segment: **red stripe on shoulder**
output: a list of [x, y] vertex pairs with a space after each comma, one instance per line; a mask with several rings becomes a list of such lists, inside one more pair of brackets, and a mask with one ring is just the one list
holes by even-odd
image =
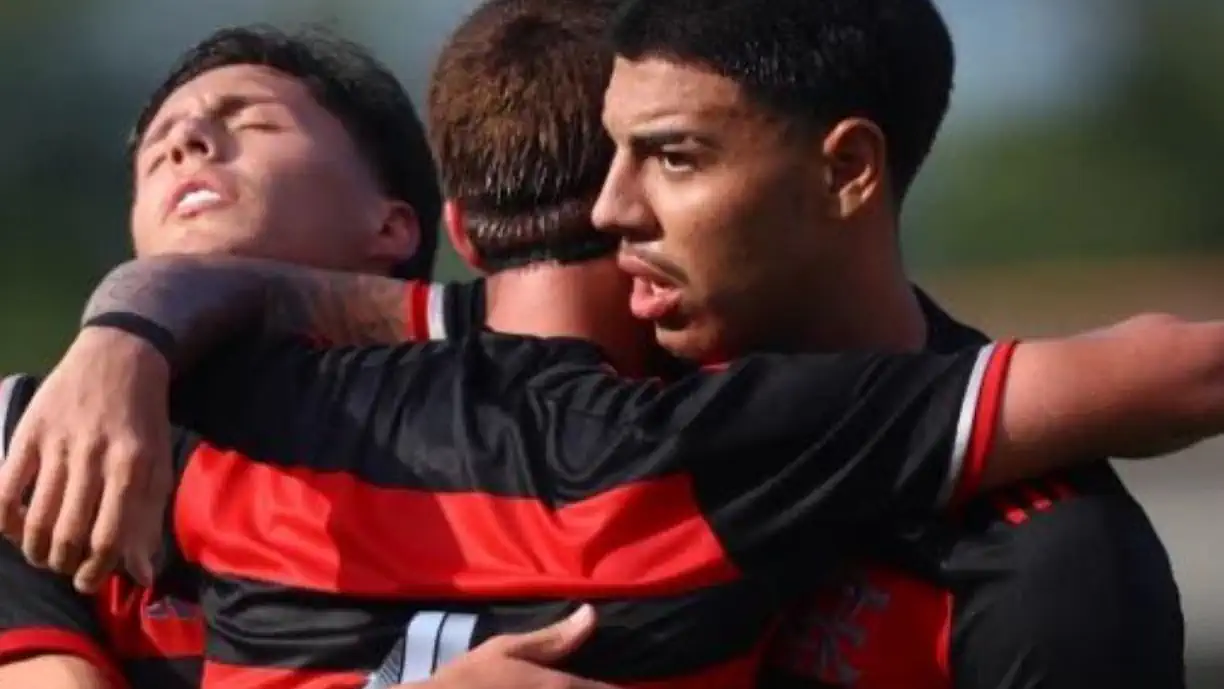
[[63, 629], [47, 627], [33, 627], [12, 630], [0, 633], [0, 665], [41, 655], [67, 655], [81, 658], [99, 670], [111, 689], [126, 689], [128, 685], [126, 679], [114, 661], [93, 639]]

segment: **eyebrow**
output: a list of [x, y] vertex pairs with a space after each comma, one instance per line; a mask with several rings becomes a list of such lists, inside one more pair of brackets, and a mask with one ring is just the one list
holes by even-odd
[[[218, 98], [209, 105], [205, 115], [212, 119], [222, 119], [236, 114], [254, 105], [279, 103], [279, 100], [265, 94], [226, 94]], [[138, 147], [142, 149], [148, 145], [164, 139], [174, 125], [183, 119], [184, 115], [180, 113], [168, 115], [146, 132]]]
[[633, 148], [654, 150], [678, 144], [694, 142], [710, 148], [716, 147], [713, 140], [709, 137], [687, 128], [662, 128], [654, 130], [630, 133], [629, 140]]

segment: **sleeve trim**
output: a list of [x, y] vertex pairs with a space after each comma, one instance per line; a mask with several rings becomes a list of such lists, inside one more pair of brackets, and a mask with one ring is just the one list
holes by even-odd
[[974, 493], [980, 480], [995, 437], [996, 426], [1011, 357], [1017, 343], [1013, 341], [991, 343], [980, 351], [971, 372], [959, 414], [949, 467], [937, 504], [941, 507], [953, 503], [958, 503]]
[[113, 661], [97, 643], [88, 637], [62, 629], [46, 627], [33, 627], [10, 630], [0, 635], [0, 665], [44, 655], [68, 655], [81, 658], [98, 669], [113, 689], [127, 688], [127, 681]]
[[0, 464], [7, 456], [8, 447], [10, 440], [10, 425], [16, 418], [10, 419], [11, 408], [18, 382], [23, 377], [20, 375], [11, 375], [0, 380]]
[[405, 311], [404, 318], [404, 336], [407, 340], [415, 342], [428, 339], [428, 308], [431, 284], [414, 281], [409, 281], [404, 284], [405, 293], [403, 302]]
[[427, 307], [425, 339], [430, 340], [448, 340], [448, 335], [446, 323], [446, 304], [451, 291], [446, 283], [427, 283], [424, 290], [427, 294]]

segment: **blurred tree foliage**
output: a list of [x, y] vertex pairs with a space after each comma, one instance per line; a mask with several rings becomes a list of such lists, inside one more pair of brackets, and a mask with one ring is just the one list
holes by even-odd
[[1224, 209], [1217, 186], [1224, 153], [1224, 82], [1218, 76], [1224, 61], [1224, 6], [1218, 3], [1111, 0], [1110, 7], [1127, 18], [1127, 30], [1112, 81], [1085, 108], [1042, 119], [1021, 121], [976, 137], [942, 141], [927, 174], [936, 178], [909, 217], [908, 245], [912, 256], [926, 266], [953, 266], [968, 263], [1019, 262], [1037, 259], [1193, 252], [1224, 249]]
[[[1119, 61], [1102, 91], [1083, 106], [1042, 118], [1021, 119], [942, 141], [907, 213], [906, 245], [915, 265], [942, 269], [1044, 258], [1199, 252], [1224, 248], [1224, 205], [1218, 201], [1216, 168], [1224, 158], [1224, 83], [1217, 76], [1224, 59], [1224, 4], [1191, 1], [1111, 0], [1111, 24], [1125, 26]], [[110, 11], [95, 0], [58, 0], [0, 4], [0, 89], [7, 107], [0, 114], [0, 227], [0, 300], [6, 308], [7, 337], [0, 338], [0, 370], [40, 369], [70, 336], [83, 296], [106, 267], [128, 254], [124, 225], [128, 177], [122, 146], [132, 116], [166, 60], [149, 58], [146, 72], [120, 78], [93, 56], [100, 37], [85, 38], [86, 14]], [[337, 1], [317, 0], [306, 8], [339, 28], [361, 25], [360, 17], [343, 20]], [[460, 274], [452, 256], [445, 257], [443, 276]]]

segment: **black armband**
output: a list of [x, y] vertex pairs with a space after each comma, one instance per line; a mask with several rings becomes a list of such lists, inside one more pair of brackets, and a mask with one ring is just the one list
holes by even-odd
[[152, 320], [129, 312], [113, 311], [100, 314], [89, 319], [82, 324], [82, 329], [93, 327], [100, 327], [117, 329], [141, 339], [153, 346], [168, 362], [174, 362], [177, 349], [176, 337], [167, 329]]

